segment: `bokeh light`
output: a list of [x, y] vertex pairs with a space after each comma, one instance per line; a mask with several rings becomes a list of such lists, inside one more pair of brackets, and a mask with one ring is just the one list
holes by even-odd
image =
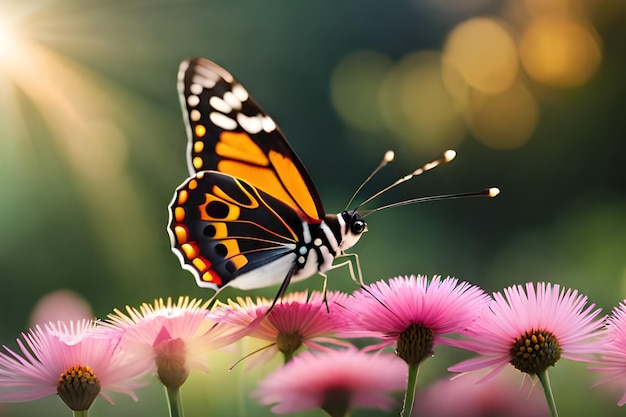
[[440, 151], [447, 148], [456, 146], [464, 136], [465, 131], [462, 120], [450, 96], [444, 87], [441, 75], [441, 56], [439, 52], [420, 51], [407, 56], [390, 71], [383, 84], [380, 96], [381, 110], [386, 124], [405, 144], [418, 151]]
[[0, 68], [10, 65], [13, 60], [19, 55], [20, 45], [19, 35], [17, 34], [13, 24], [5, 18], [0, 15], [0, 60], [1, 64]]
[[513, 83], [517, 76], [518, 68], [518, 59], [517, 48], [509, 31], [501, 21], [491, 18], [474, 18], [465, 21], [457, 26], [448, 36], [444, 49], [445, 60], [450, 65], [455, 66], [467, 84], [473, 88], [485, 94], [497, 94], [506, 91]]
[[73, 320], [94, 319], [94, 314], [87, 300], [76, 292], [66, 289], [61, 289], [50, 292], [39, 299], [34, 308], [31, 314], [30, 325], [33, 326], [37, 324], [41, 325], [49, 322], [68, 321]]
[[475, 100], [467, 115], [469, 127], [474, 135], [480, 142], [489, 147], [499, 149], [511, 149], [521, 146], [529, 140], [537, 125], [539, 118], [539, 109], [535, 98], [525, 85], [518, 80], [513, 86], [506, 91], [498, 95], [484, 96]]
[[392, 64], [391, 59], [378, 52], [364, 50], [355, 52], [347, 56], [336, 66], [331, 79], [331, 95], [334, 108], [346, 123], [359, 130], [370, 132], [379, 132], [385, 129], [378, 105], [378, 96], [382, 81]]
[[599, 40], [594, 28], [580, 21], [563, 16], [545, 16], [533, 20], [523, 32], [520, 41], [520, 52], [522, 65], [530, 77], [535, 81], [555, 87], [571, 88], [580, 86], [589, 80], [597, 70], [602, 59], [602, 54]]

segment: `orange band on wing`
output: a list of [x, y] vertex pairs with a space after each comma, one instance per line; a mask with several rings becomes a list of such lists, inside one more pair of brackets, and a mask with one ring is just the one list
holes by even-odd
[[219, 157], [248, 162], [252, 164], [263, 166], [267, 166], [269, 162], [263, 150], [252, 140], [248, 134], [244, 133], [227, 131], [221, 133], [218, 141], [215, 147], [215, 152]]
[[308, 215], [300, 208], [287, 192], [280, 180], [271, 169], [253, 166], [245, 163], [227, 160], [223, 160], [219, 162], [217, 167], [219, 171], [246, 180], [261, 190], [286, 204], [298, 212], [304, 217]]
[[312, 219], [319, 219], [320, 215], [317, 210], [316, 204], [313, 199], [304, 179], [292, 160], [286, 157], [282, 154], [275, 151], [270, 150], [269, 155], [270, 161], [276, 170], [284, 186], [297, 202], [298, 206]]

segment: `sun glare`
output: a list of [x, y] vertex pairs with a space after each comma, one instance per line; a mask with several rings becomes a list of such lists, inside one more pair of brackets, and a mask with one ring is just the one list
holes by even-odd
[[0, 66], [4, 67], [6, 63], [15, 59], [19, 56], [20, 51], [19, 40], [19, 36], [14, 25], [1, 17], [0, 18]]

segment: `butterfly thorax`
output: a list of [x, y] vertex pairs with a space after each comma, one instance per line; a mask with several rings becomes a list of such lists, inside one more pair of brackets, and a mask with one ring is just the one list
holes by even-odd
[[363, 233], [367, 231], [367, 225], [362, 216], [357, 211], [344, 211], [336, 215], [326, 215], [324, 219], [325, 222], [332, 231], [338, 242], [338, 248], [334, 255], [335, 256], [341, 255], [345, 250], [355, 245], [358, 241]]
[[362, 233], [367, 230], [367, 226], [361, 215], [354, 211], [345, 211], [335, 215], [326, 215], [323, 221], [318, 223], [308, 223], [303, 220], [303, 238], [295, 248], [297, 269], [292, 280], [296, 281], [310, 276], [318, 272], [324, 272], [332, 268], [334, 258], [342, 254], [347, 249], [353, 246], [359, 239]]

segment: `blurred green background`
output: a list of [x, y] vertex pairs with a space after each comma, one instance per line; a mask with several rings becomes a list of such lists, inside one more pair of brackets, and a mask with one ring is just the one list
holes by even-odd
[[[168, 202], [186, 175], [185, 154], [186, 139], [176, 89], [176, 74], [180, 61], [191, 56], [205, 56], [230, 70], [277, 121], [315, 180], [328, 212], [341, 211], [362, 179], [368, 175], [387, 149], [395, 149], [397, 159], [366, 187], [363, 198], [452, 147], [458, 151], [457, 160], [380, 197], [376, 205], [419, 196], [499, 187], [503, 192], [495, 199], [473, 199], [429, 203], [383, 211], [368, 218], [369, 231], [352, 251], [359, 253], [366, 282], [406, 274], [451, 275], [494, 292], [512, 284], [543, 280], [576, 288], [608, 312], [626, 296], [626, 3], [620, 0], [450, 0], [302, 2], [267, 0], [262, 2], [98, 0], [2, 0], [0, 7], [0, 213], [0, 342], [14, 348], [14, 339], [30, 325], [33, 307], [48, 293], [66, 288], [82, 296], [101, 319], [113, 309], [169, 296], [212, 297], [212, 292], [197, 288], [191, 275], [180, 268], [165, 230]], [[259, 378], [277, 366], [271, 363], [250, 373], [222, 369], [236, 355], [220, 361], [210, 375], [198, 375], [183, 389], [188, 415], [271, 415], [246, 396]], [[552, 372], [555, 395], [564, 415], [617, 415], [619, 392], [588, 388], [596, 379], [585, 367], [562, 362]], [[159, 386], [140, 391], [140, 403], [120, 399], [115, 408], [99, 399], [92, 415], [167, 415]], [[5, 416], [27, 416], [44, 409], [47, 416], [68, 415], [65, 407], [56, 397], [39, 402], [0, 407]], [[423, 388], [461, 357], [445, 349], [421, 373]], [[346, 269], [330, 272], [330, 289], [354, 290]], [[259, 294], [272, 297], [275, 287], [256, 292], [222, 291], [221, 297]], [[312, 278], [292, 287], [321, 289], [321, 279]]]

